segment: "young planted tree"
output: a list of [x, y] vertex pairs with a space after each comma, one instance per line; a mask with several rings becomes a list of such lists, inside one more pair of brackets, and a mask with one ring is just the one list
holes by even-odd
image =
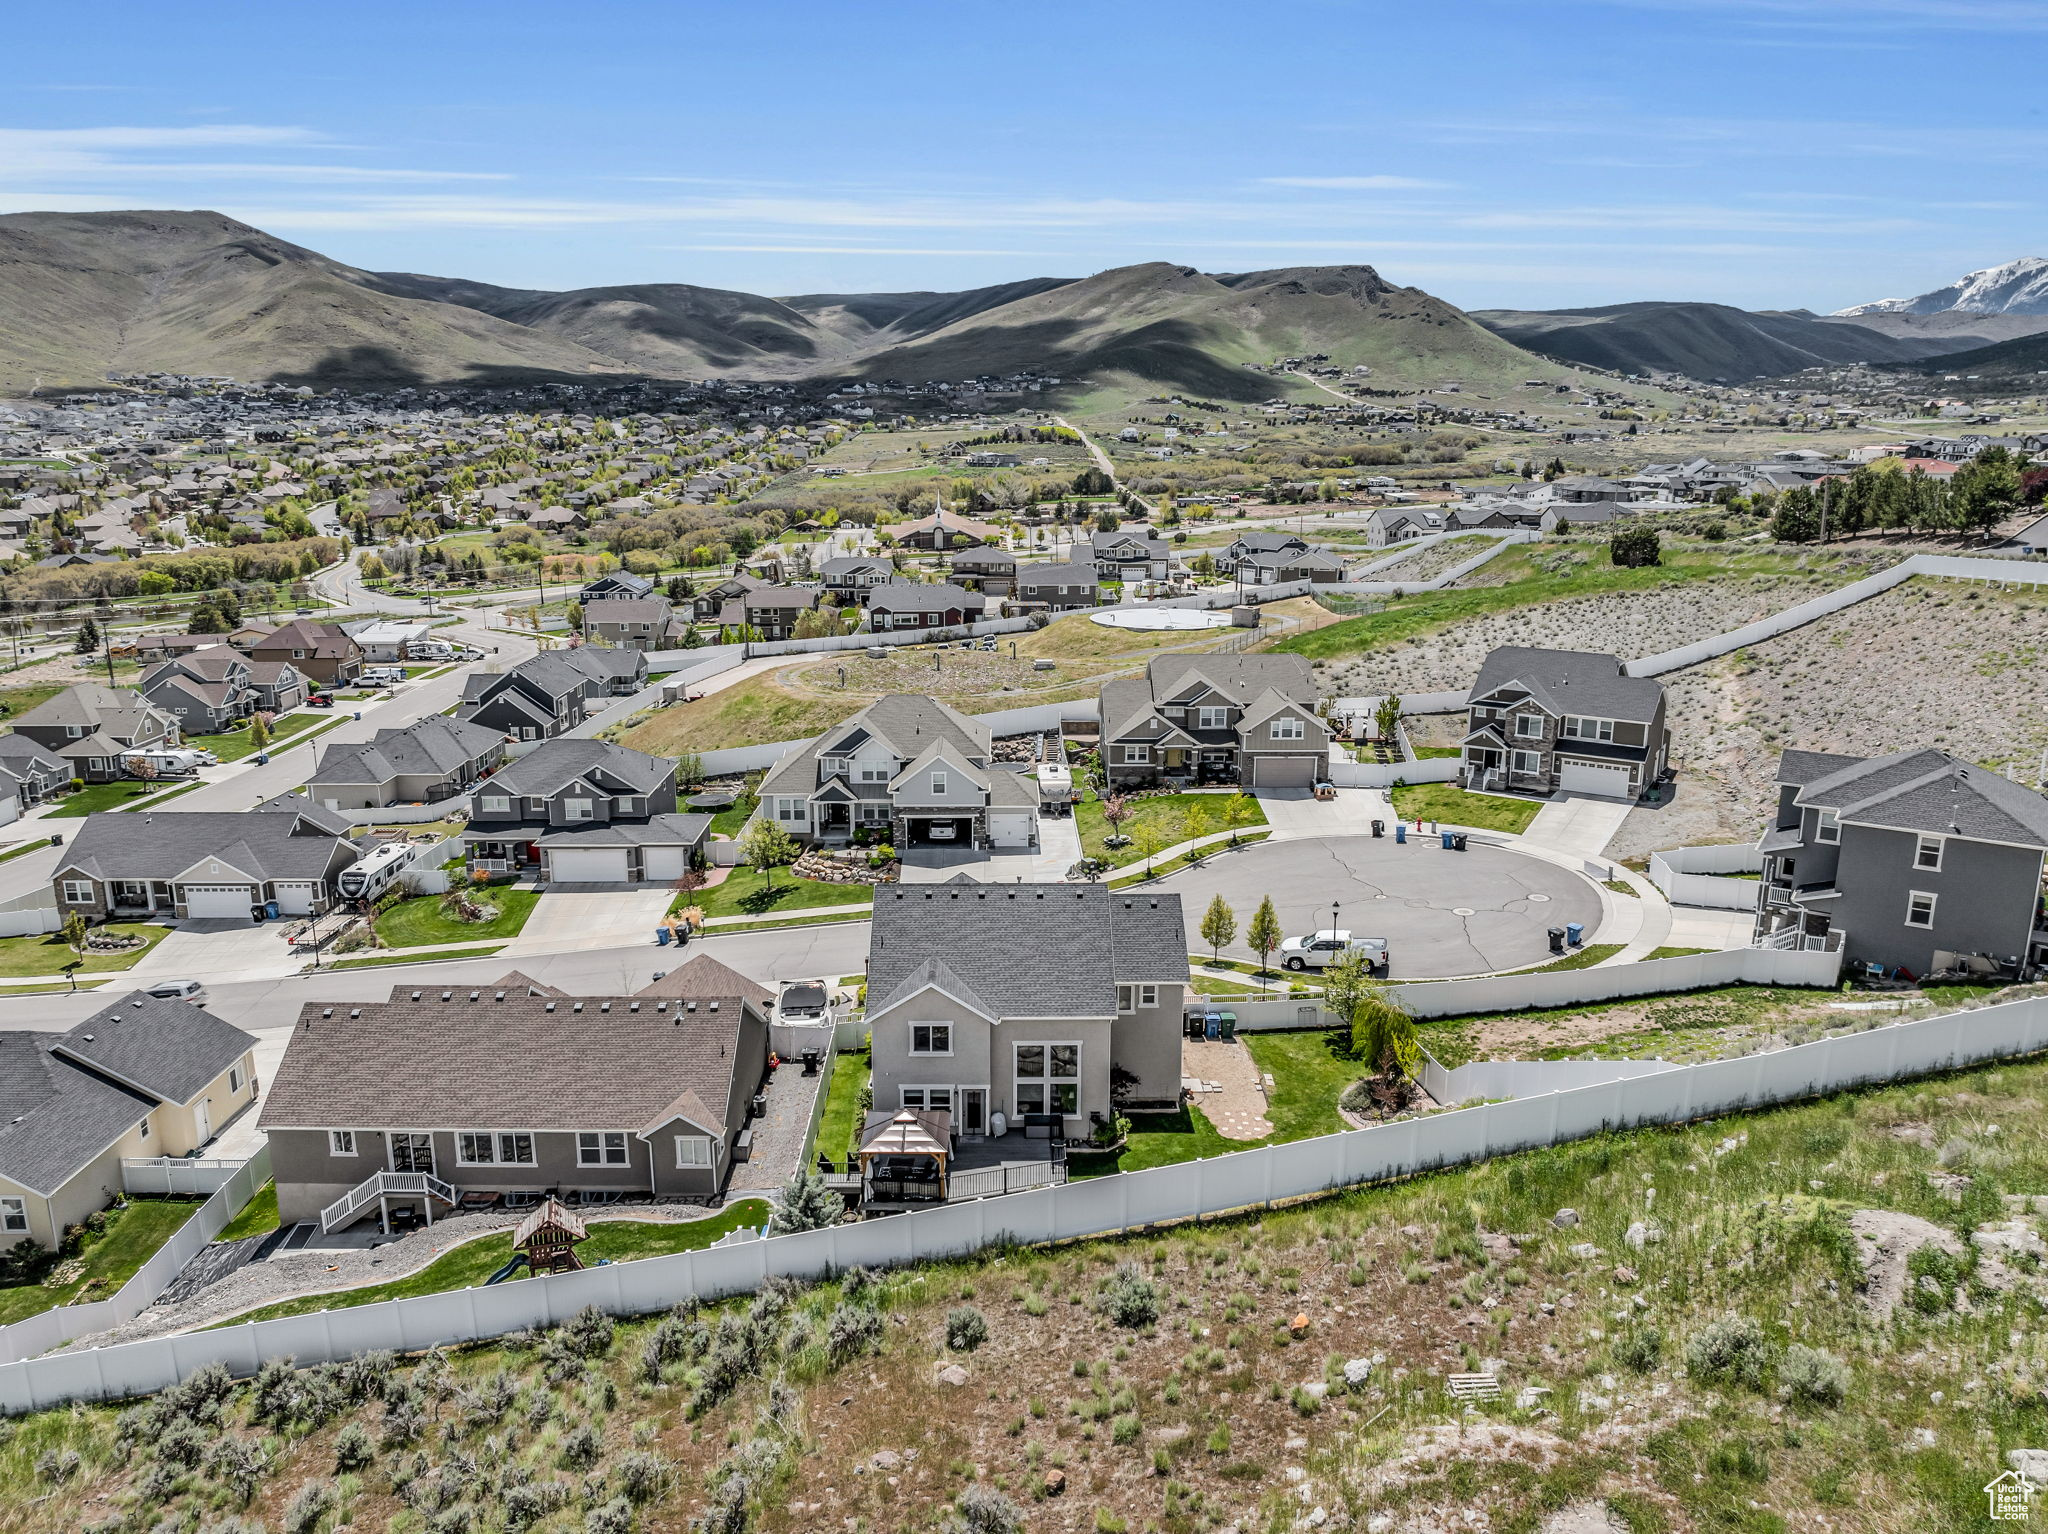
[[1347, 951], [1323, 972], [1322, 981], [1327, 1009], [1342, 1019], [1350, 1020], [1355, 1017], [1359, 1005], [1368, 998], [1382, 994], [1374, 981], [1368, 956], [1360, 950], [1352, 949]]
[[251, 744], [254, 751], [261, 752], [266, 748], [272, 739], [271, 716], [268, 712], [259, 711], [251, 716], [249, 728]]
[[72, 990], [76, 991], [76, 971], [83, 965], [89, 931], [89, 923], [81, 912], [73, 910], [64, 917], [61, 926], [61, 935], [73, 954], [73, 960], [64, 967]]
[[1372, 987], [1356, 1004], [1352, 1013], [1352, 1043], [1358, 1058], [1389, 1085], [1398, 1087], [1414, 1074], [1420, 1062], [1420, 1048], [1413, 1019], [1378, 987]]
[[1183, 839], [1186, 833], [1185, 816], [1176, 810], [1161, 809], [1145, 817], [1135, 828], [1135, 839], [1138, 851], [1145, 859], [1148, 878], [1152, 871], [1152, 861], [1159, 852]]
[[694, 791], [702, 785], [705, 774], [701, 755], [694, 752], [685, 752], [676, 758], [676, 774], [679, 785]]
[[1101, 814], [1111, 833], [1105, 838], [1105, 846], [1118, 846], [1124, 844], [1120, 828], [1131, 812], [1132, 807], [1125, 795], [1112, 793], [1103, 797], [1101, 801]]
[[1269, 954], [1283, 942], [1284, 934], [1270, 895], [1264, 897], [1250, 924], [1247, 933], [1247, 942], [1260, 956], [1261, 972], [1268, 971]]
[[815, 1170], [801, 1167], [778, 1192], [771, 1211], [770, 1230], [772, 1234], [788, 1234], [826, 1228], [841, 1222], [846, 1212], [844, 1200], [829, 1187]]
[[1381, 698], [1375, 709], [1374, 718], [1375, 739], [1384, 742], [1393, 741], [1402, 712], [1402, 700], [1398, 694], [1389, 694]]
[[1233, 911], [1219, 892], [1213, 896], [1203, 915], [1199, 928], [1200, 937], [1212, 945], [1212, 965], [1219, 961], [1221, 947], [1231, 942], [1236, 934], [1237, 922]]
[[778, 824], [764, 816], [752, 821], [743, 836], [742, 849], [749, 863], [761, 873], [767, 887], [773, 888], [773, 868], [794, 862], [800, 852], [793, 838]]

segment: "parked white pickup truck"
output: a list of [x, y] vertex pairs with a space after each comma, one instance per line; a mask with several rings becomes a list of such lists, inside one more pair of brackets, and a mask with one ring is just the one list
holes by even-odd
[[1373, 972], [1383, 977], [1388, 973], [1390, 950], [1388, 940], [1374, 937], [1356, 937], [1348, 930], [1325, 929], [1303, 936], [1288, 938], [1280, 946], [1279, 953], [1284, 967], [1295, 971], [1327, 967], [1335, 963], [1349, 950], [1364, 953]]

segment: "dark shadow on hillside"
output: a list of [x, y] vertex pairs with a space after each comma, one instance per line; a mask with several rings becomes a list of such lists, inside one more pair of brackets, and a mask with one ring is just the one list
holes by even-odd
[[425, 373], [418, 365], [386, 346], [362, 345], [330, 351], [312, 368], [299, 371], [278, 371], [267, 376], [267, 381], [318, 389], [339, 388], [472, 387], [478, 388], [521, 387], [547, 383], [608, 387], [628, 386], [649, 381], [674, 382], [656, 374], [622, 368], [619, 372], [590, 373], [490, 364], [469, 364], [441, 375]]
[[1270, 378], [1209, 354], [1210, 334], [1186, 320], [1160, 320], [1098, 345], [1080, 339], [1081, 321], [1069, 318], [1052, 318], [1029, 325], [995, 327], [924, 346], [907, 346], [879, 353], [849, 369], [847, 376], [871, 380], [897, 377], [917, 381], [938, 377], [965, 377], [1028, 368], [1056, 374], [1075, 375], [1121, 370], [1173, 389], [1215, 399], [1247, 403], [1263, 401], [1274, 393]]

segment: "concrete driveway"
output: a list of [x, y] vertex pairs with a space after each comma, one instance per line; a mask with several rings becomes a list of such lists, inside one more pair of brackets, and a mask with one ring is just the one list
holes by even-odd
[[572, 950], [617, 948], [639, 942], [653, 943], [653, 932], [674, 900], [674, 892], [665, 886], [625, 885], [551, 885], [543, 894], [518, 937], [505, 949], [503, 957]]
[[1077, 821], [1072, 817], [1043, 817], [1038, 821], [1038, 848], [996, 852], [934, 847], [905, 848], [902, 853], [901, 883], [942, 883], [964, 872], [980, 883], [1063, 882], [1070, 868], [1082, 858], [1082, 844]]
[[200, 978], [242, 972], [261, 974], [269, 970], [296, 970], [300, 961], [294, 960], [282, 936], [291, 922], [282, 921], [258, 925], [246, 919], [201, 919], [182, 922], [127, 973], [139, 982], [188, 977]]
[[1331, 926], [1331, 902], [1339, 902], [1338, 925], [1362, 936], [1385, 937], [1390, 941], [1394, 979], [1424, 979], [1468, 975], [1532, 965], [1549, 959], [1547, 928], [1578, 921], [1589, 936], [1598, 929], [1603, 910], [1599, 888], [1570, 868], [1475, 840], [1465, 853], [1446, 852], [1435, 839], [1411, 839], [1406, 845], [1367, 836], [1264, 842], [1218, 856], [1198, 868], [1170, 875], [1158, 887], [1180, 893], [1191, 951], [1207, 950], [1196, 929], [1212, 895], [1221, 894], [1237, 916], [1239, 939], [1224, 951], [1239, 959], [1256, 959], [1243, 937], [1261, 900], [1270, 895], [1288, 937]]
[[1338, 788], [1333, 800], [1317, 800], [1308, 789], [1266, 789], [1252, 791], [1276, 837], [1324, 837], [1336, 835], [1370, 835], [1370, 821], [1380, 818], [1390, 830], [1397, 817], [1384, 790], [1364, 788]]
[[1523, 839], [1551, 850], [1587, 859], [1599, 859], [1634, 805], [1629, 801], [1562, 793], [1545, 803], [1523, 835]]

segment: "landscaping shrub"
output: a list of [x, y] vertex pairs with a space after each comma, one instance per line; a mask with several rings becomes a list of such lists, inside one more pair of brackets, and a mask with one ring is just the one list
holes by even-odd
[[1760, 1387], [1769, 1362], [1769, 1350], [1761, 1325], [1751, 1318], [1730, 1313], [1710, 1323], [1686, 1342], [1685, 1358], [1688, 1371], [1695, 1379], [1712, 1384]]
[[945, 1328], [947, 1347], [955, 1351], [973, 1352], [987, 1340], [989, 1331], [986, 1319], [976, 1307], [969, 1305], [952, 1307], [946, 1315]]
[[1153, 1324], [1158, 1319], [1158, 1290], [1134, 1262], [1120, 1264], [1111, 1276], [1103, 1281], [1098, 1290], [1097, 1308], [1116, 1325], [1136, 1329]]

